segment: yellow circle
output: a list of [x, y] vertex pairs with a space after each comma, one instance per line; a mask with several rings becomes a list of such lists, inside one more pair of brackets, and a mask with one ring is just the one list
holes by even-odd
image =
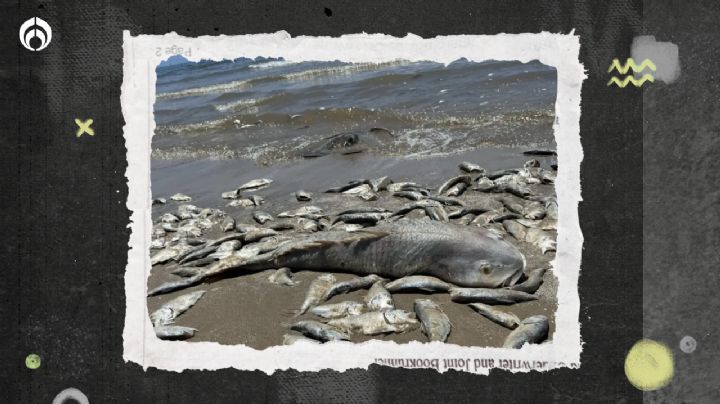
[[628, 353], [625, 362], [625, 372], [628, 379], [636, 388], [645, 391], [657, 390], [667, 385], [672, 379], [674, 372], [674, 365], [672, 352], [666, 345], [649, 339], [642, 339], [634, 344]]
[[25, 362], [27, 368], [32, 369], [37, 369], [40, 367], [41, 363], [41, 358], [36, 354], [31, 354], [26, 357]]

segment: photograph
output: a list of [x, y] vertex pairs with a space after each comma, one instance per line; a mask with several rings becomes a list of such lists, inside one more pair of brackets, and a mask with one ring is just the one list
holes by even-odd
[[559, 168], [555, 135], [558, 71], [538, 60], [512, 61], [456, 59], [449, 64], [430, 60], [366, 62], [263, 57], [189, 61], [178, 51], [155, 66], [154, 133], [151, 140], [150, 175], [152, 226], [146, 247], [151, 269], [147, 278], [147, 312], [157, 339], [245, 346], [258, 350], [291, 344], [328, 344], [338, 341], [442, 342], [461, 346], [515, 349], [553, 341], [558, 307], [558, 282], [554, 267], [559, 207], [554, 184]]

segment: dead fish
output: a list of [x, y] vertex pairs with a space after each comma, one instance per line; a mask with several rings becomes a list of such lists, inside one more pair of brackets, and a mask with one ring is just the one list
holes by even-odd
[[506, 184], [502, 185], [498, 185], [495, 190], [499, 190], [502, 192], [506, 192], [522, 198], [526, 198], [532, 195], [532, 191], [526, 186], [521, 184]]
[[349, 336], [329, 324], [324, 324], [316, 321], [308, 320], [304, 320], [292, 324], [291, 329], [300, 332], [304, 335], [320, 341], [331, 341], [350, 340]]
[[433, 206], [426, 206], [424, 209], [428, 217], [435, 221], [448, 222], [449, 218], [447, 213], [444, 208], [440, 205]]
[[538, 168], [541, 166], [540, 162], [536, 159], [532, 159], [527, 161], [523, 164], [523, 166], [525, 169], [534, 168]]
[[392, 192], [399, 192], [405, 190], [411, 190], [419, 188], [423, 188], [417, 184], [413, 182], [396, 182], [398, 183], [394, 183], [387, 185], [387, 191]]
[[381, 207], [375, 207], [370, 206], [366, 207], [362, 207], [345, 210], [336, 214], [339, 216], [352, 214], [369, 213], [385, 213], [390, 212], [389, 210]]
[[188, 245], [182, 245], [180, 244], [175, 246], [167, 247], [155, 254], [151, 258], [151, 266], [165, 263], [169, 261], [174, 260], [180, 255], [188, 251], [193, 249], [193, 247]]
[[409, 199], [414, 201], [418, 201], [424, 199], [425, 197], [421, 193], [414, 191], [400, 191], [392, 193], [392, 196], [397, 197]]
[[154, 331], [157, 338], [164, 340], [185, 340], [193, 337], [197, 330], [193, 328], [181, 326], [172, 326], [167, 325], [161, 326], [154, 327]]
[[453, 197], [443, 196], [438, 196], [428, 195], [430, 196], [425, 196], [430, 200], [438, 202], [446, 206], [465, 206], [465, 203], [461, 200]]
[[445, 194], [450, 188], [459, 183], [463, 183], [467, 185], [472, 185], [472, 178], [468, 175], [461, 175], [452, 178], [448, 180], [438, 188], [437, 194], [440, 195]]
[[318, 223], [312, 220], [306, 219], [301, 217], [296, 219], [296, 231], [303, 233], [309, 233], [318, 231]]
[[162, 223], [161, 228], [166, 232], [177, 232], [178, 230], [178, 226], [170, 223]]
[[225, 218], [221, 224], [221, 228], [223, 232], [227, 232], [235, 229], [235, 224], [236, 226], [235, 220], [233, 217], [229, 216], [225, 217]]
[[379, 221], [385, 219], [391, 215], [388, 213], [381, 213], [369, 212], [367, 213], [351, 213], [339, 215], [332, 223], [342, 222], [350, 224], [364, 224], [375, 225]]
[[364, 299], [366, 305], [369, 311], [379, 311], [390, 310], [395, 308], [391, 294], [385, 289], [383, 280], [374, 282]]
[[450, 288], [449, 292], [452, 301], [460, 303], [470, 303], [477, 302], [495, 305], [503, 304], [508, 305], [523, 302], [537, 300], [539, 297], [524, 292], [507, 289], [470, 288]]
[[370, 180], [369, 184], [374, 192], [379, 192], [387, 189], [388, 185], [389, 185], [393, 182], [386, 176], [384, 176], [379, 178]]
[[331, 274], [323, 274], [311, 282], [304, 301], [296, 316], [304, 314], [311, 308], [323, 302], [323, 300], [327, 292], [332, 286], [336, 282], [336, 278]]
[[490, 179], [486, 177], [480, 177], [476, 182], [472, 188], [474, 190], [481, 192], [490, 192], [494, 190], [496, 186], [494, 182]]
[[343, 193], [347, 191], [365, 184], [365, 180], [353, 180], [344, 185], [332, 188], [329, 189], [324, 192], [326, 193]]
[[188, 224], [177, 228], [177, 231], [181, 238], [182, 237], [198, 237], [202, 235], [202, 231], [199, 227], [192, 224]]
[[293, 223], [287, 222], [278, 222], [270, 225], [269, 228], [270, 228], [277, 231], [282, 231], [293, 230], [295, 229], [295, 225]]
[[235, 189], [237, 190], [229, 191], [221, 193], [221, 198], [224, 199], [236, 199], [240, 194], [239, 190]]
[[470, 185], [464, 182], [460, 182], [450, 187], [446, 193], [447, 196], [454, 197], [462, 195], [468, 187]]
[[277, 270], [271, 274], [267, 279], [272, 283], [285, 286], [294, 286], [299, 282], [292, 280], [292, 273], [289, 268], [284, 267]]
[[298, 209], [282, 212], [276, 216], [280, 218], [289, 218], [300, 217], [309, 214], [322, 214], [323, 210], [317, 206], [310, 205], [304, 206]]
[[195, 292], [188, 293], [175, 298], [165, 303], [157, 310], [150, 314], [150, 319], [154, 326], [156, 326], [172, 324], [176, 318], [188, 310], [197, 303], [197, 301], [206, 293], [203, 289]]
[[397, 279], [386, 284], [385, 287], [389, 292], [394, 293], [419, 290], [426, 292], [447, 292], [452, 286], [452, 285], [437, 278], [429, 276], [418, 275], [414, 275]]
[[266, 186], [272, 183], [274, 181], [270, 179], [256, 179], [245, 183], [236, 189], [239, 191], [246, 190], [255, 189]]
[[536, 245], [541, 251], [544, 254], [550, 251], [556, 251], [556, 242], [554, 238], [547, 232], [541, 229], [531, 228], [527, 230], [525, 241]]
[[464, 207], [454, 211], [448, 214], [449, 219], [454, 219], [462, 217], [469, 214], [478, 215], [485, 213], [490, 211], [490, 209], [483, 207]]
[[302, 335], [292, 334], [285, 334], [283, 337], [283, 345], [290, 345], [294, 344], [298, 342], [305, 343], [320, 344], [320, 342], [316, 340], [309, 338], [306, 337]]
[[502, 326], [512, 330], [518, 327], [520, 323], [520, 319], [515, 314], [502, 311], [485, 304], [479, 303], [471, 303], [469, 306], [488, 319]]
[[264, 198], [258, 195], [251, 195], [249, 198], [253, 203], [255, 207], [261, 206], [264, 202]]
[[191, 218], [200, 212], [200, 210], [197, 206], [189, 204], [184, 204], [179, 206], [178, 207], [177, 212], [177, 216], [182, 220], [192, 219]]
[[167, 202], [165, 198], [157, 198], [152, 200], [152, 206], [158, 205], [161, 204], [166, 204], [166, 202]]
[[165, 214], [161, 216], [160, 221], [163, 223], [176, 223], [180, 221], [180, 219], [176, 216], [170, 213], [165, 213]]
[[350, 280], [341, 282], [336, 282], [328, 289], [323, 297], [323, 301], [327, 301], [334, 296], [362, 289], [366, 289], [382, 279], [382, 278], [374, 274], [372, 274], [367, 276], [354, 278]]
[[304, 190], [299, 190], [295, 192], [295, 196], [297, 201], [308, 201], [312, 200], [312, 193], [309, 192]]
[[251, 199], [247, 198], [240, 198], [242, 199], [237, 199], [233, 200], [226, 205], [228, 207], [251, 207], [255, 206], [255, 204]]
[[350, 301], [343, 301], [343, 302], [332, 304], [327, 304], [316, 306], [310, 310], [311, 313], [319, 317], [327, 319], [333, 319], [362, 314], [365, 310], [365, 306], [361, 303]]
[[192, 198], [188, 196], [181, 193], [177, 193], [170, 197], [171, 200], [176, 201], [182, 201], [180, 202], [188, 201], [192, 200]]
[[525, 241], [527, 234], [527, 228], [519, 223], [513, 220], [507, 220], [503, 222], [504, 228], [515, 238], [520, 241]]
[[203, 246], [197, 247], [191, 252], [185, 255], [181, 258], [180, 256], [176, 258], [179, 264], [183, 264], [187, 262], [202, 258], [216, 251], [219, 248], [216, 246]]
[[479, 165], [467, 162], [462, 162], [459, 166], [460, 170], [461, 170], [468, 173], [480, 173], [481, 175], [485, 173], [485, 169]]
[[542, 342], [547, 338], [549, 330], [549, 321], [547, 317], [543, 315], [535, 315], [522, 320], [519, 326], [508, 335], [503, 345], [503, 348], [509, 348], [518, 349], [527, 343], [528, 344], [536, 344]]
[[229, 240], [219, 244], [219, 245], [216, 251], [220, 252], [227, 251], [232, 251], [237, 250], [242, 247], [242, 243], [238, 240]]
[[486, 176], [488, 179], [493, 180], [506, 176], [511, 175], [517, 174], [519, 171], [518, 169], [505, 169], [503, 170], [498, 170], [488, 174]]
[[347, 333], [354, 333], [366, 335], [375, 335], [389, 333], [399, 333], [408, 331], [415, 328], [418, 324], [414, 314], [403, 310], [393, 309], [381, 312], [370, 312], [342, 318], [330, 320], [327, 324]]
[[458, 224], [465, 225], [469, 225], [476, 217], [477, 216], [473, 214], [469, 214], [462, 217], [458, 220]]
[[557, 152], [555, 150], [545, 149], [536, 149], [532, 150], [529, 150], [522, 153], [525, 155], [529, 155], [548, 156], [557, 156]]
[[256, 242], [264, 238], [269, 237], [275, 236], [279, 234], [278, 232], [272, 229], [256, 229], [258, 230], [253, 230], [246, 233], [242, 235], [242, 238], [245, 243], [251, 243]]
[[557, 201], [553, 198], [549, 199], [545, 202], [546, 218], [553, 220], [558, 220], [558, 206]]
[[421, 324], [421, 331], [428, 337], [430, 341], [436, 341], [445, 342], [450, 334], [452, 326], [448, 316], [442, 310], [439, 305], [428, 299], [419, 299], [414, 301], [414, 311]]
[[273, 221], [274, 219], [271, 215], [265, 212], [261, 211], [254, 211], [252, 215], [254, 220], [260, 224], [264, 224], [269, 221]]
[[347, 194], [355, 195], [364, 200], [368, 201], [372, 201], [378, 199], [378, 196], [372, 189], [368, 184], [363, 184], [359, 186], [348, 190], [347, 190], [342, 193]]
[[539, 289], [543, 282], [544, 275], [548, 268], [541, 268], [530, 272], [526, 280], [521, 283], [508, 287], [511, 289], [521, 291], [526, 293], [533, 294]]
[[365, 226], [361, 224], [351, 224], [341, 223], [336, 225], [332, 226], [332, 230], [339, 230], [347, 232], [353, 232], [358, 231], [364, 228]]
[[150, 245], [150, 249], [161, 249], [165, 247], [166, 243], [164, 238], [157, 238], [152, 240]]
[[528, 219], [535, 220], [543, 219], [546, 215], [546, 211], [543, 204], [536, 202], [532, 202], [524, 206], [522, 213], [524, 217]]

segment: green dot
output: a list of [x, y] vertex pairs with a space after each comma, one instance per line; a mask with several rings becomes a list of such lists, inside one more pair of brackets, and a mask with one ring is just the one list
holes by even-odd
[[37, 369], [40, 367], [41, 363], [41, 359], [39, 355], [35, 354], [31, 354], [26, 357], [25, 362], [27, 368], [32, 369]]

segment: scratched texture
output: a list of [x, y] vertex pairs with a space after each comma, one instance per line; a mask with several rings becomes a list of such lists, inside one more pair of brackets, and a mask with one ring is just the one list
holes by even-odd
[[[0, 62], [0, 153], [3, 249], [0, 316], [2, 320], [0, 387], [4, 401], [45, 404], [66, 387], [79, 388], [92, 402], [173, 403], [216, 402], [340, 402], [475, 402], [491, 397], [510, 402], [639, 402], [643, 396], [626, 381], [622, 364], [627, 349], [643, 335], [643, 231], [656, 230], [657, 254], [658, 271], [677, 269], [674, 279], [665, 275], [664, 290], [678, 303], [685, 293], [667, 290], [668, 284], [709, 288], [708, 265], [685, 265], [679, 253], [694, 254], [694, 260], [718, 261], [713, 251], [695, 248], [716, 241], [707, 229], [685, 225], [684, 219], [702, 220], [715, 210], [714, 176], [696, 171], [717, 169], [709, 139], [713, 128], [699, 122], [709, 122], [712, 106], [698, 107], [690, 102], [710, 95], [709, 90], [679, 85], [652, 88], [657, 116], [669, 117], [683, 104], [684, 117], [671, 126], [650, 122], [657, 144], [643, 143], [641, 90], [608, 88], [606, 68], [612, 58], [628, 58], [632, 37], [641, 33], [641, 1], [445, 1], [441, 2], [333, 1], [318, 2], [252, 1], [195, 2], [145, 1], [44, 2], [20, 0], [0, 4], [1, 55]], [[368, 371], [303, 373], [287, 371], [268, 376], [259, 372], [219, 371], [187, 371], [180, 374], [141, 368], [122, 361], [122, 333], [125, 307], [123, 278], [126, 262], [129, 213], [126, 208], [125, 152], [119, 96], [122, 79], [122, 29], [138, 34], [161, 34], [172, 31], [189, 36], [275, 32], [284, 29], [294, 35], [333, 35], [363, 32], [403, 36], [409, 32], [422, 36], [535, 32], [544, 31], [568, 33], [574, 29], [581, 39], [581, 60], [590, 75], [582, 87], [581, 133], [585, 156], [582, 168], [583, 198], [579, 212], [585, 243], [580, 283], [582, 336], [585, 343], [581, 369], [524, 374], [495, 371], [488, 377], [451, 372], [442, 375], [430, 370], [402, 370], [374, 366]], [[662, 205], [643, 204], [643, 163], [658, 169], [644, 172], [658, 191], [668, 192], [665, 181], [675, 173], [693, 174], [697, 180], [669, 191], [678, 198], [684, 193], [703, 195], [703, 205]], [[53, 42], [43, 52], [32, 53], [19, 46], [16, 30], [25, 19], [35, 16], [45, 19], [53, 28]], [[685, 329], [666, 316], [665, 321], [645, 322], [646, 328], [665, 339], [686, 333], [701, 337], [702, 322], [687, 320]], [[682, 53], [691, 49], [711, 56], [711, 41], [693, 42], [693, 35], [684, 31], [677, 39]], [[75, 138], [74, 118], [94, 118], [95, 137]], [[685, 248], [672, 252], [660, 235], [686, 234]], [[660, 212], [652, 218], [673, 216], [671, 220], [643, 228], [643, 208]], [[686, 135], [685, 122], [703, 142], [679, 147], [676, 139]], [[44, 362], [39, 370], [25, 369], [24, 358], [28, 353], [38, 353]], [[681, 79], [702, 85], [708, 78], [700, 64], [696, 75], [686, 71]], [[673, 24], [666, 17], [676, 13], [671, 9], [654, 18], [665, 33]], [[701, 348], [693, 357], [700, 358], [709, 340], [700, 340]], [[643, 158], [643, 147], [657, 154]], [[679, 309], [673, 313], [682, 318], [686, 313]]]
[[[657, 83], [646, 87], [643, 96], [643, 159], [644, 191], [643, 210], [644, 336], [667, 344], [675, 357], [675, 378], [665, 389], [645, 394], [645, 402], [698, 403], [720, 403], [720, 377], [720, 343], [717, 324], [714, 320], [720, 310], [717, 288], [720, 283], [719, 263], [720, 225], [720, 119], [718, 104], [720, 97], [720, 76], [718, 69], [720, 50], [720, 3], [713, 1], [693, 2], [690, 8], [686, 2], [672, 1], [661, 5], [654, 2], [645, 2], [644, 17], [644, 31], [658, 40], [672, 42], [679, 46], [681, 74], [678, 80], [669, 85]], [[692, 336], [698, 343], [693, 353], [684, 353], [678, 343], [685, 336]]]

